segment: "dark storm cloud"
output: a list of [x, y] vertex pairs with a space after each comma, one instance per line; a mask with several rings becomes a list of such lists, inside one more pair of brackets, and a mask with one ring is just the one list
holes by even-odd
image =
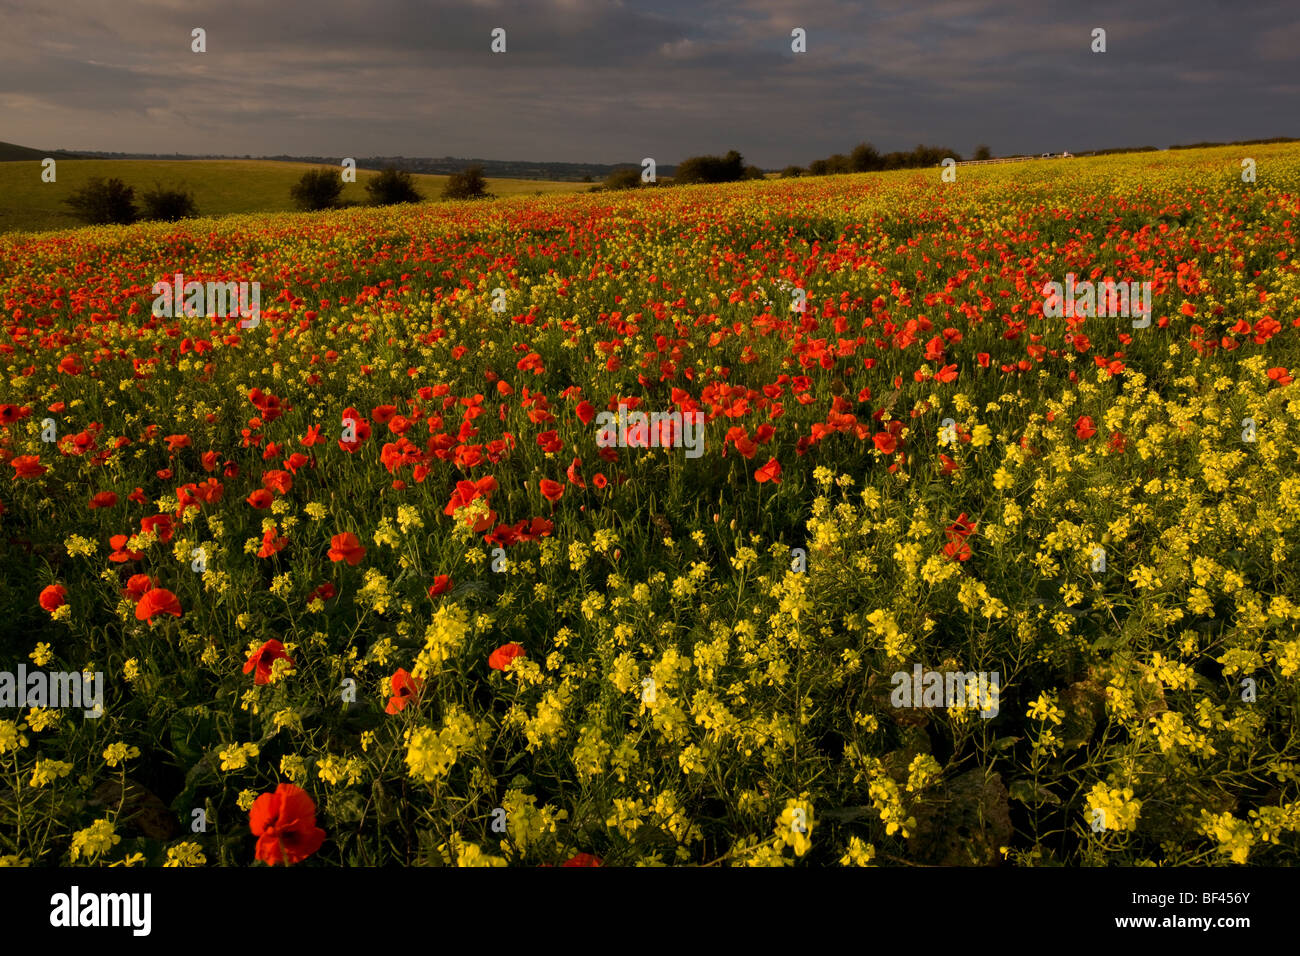
[[[662, 0], [650, 3], [612, 0], [382, 0], [360, 3], [353, 0], [112, 0], [0, 0], [0, 139], [36, 146], [131, 151], [347, 155], [469, 155], [506, 159], [675, 162], [688, 153], [736, 148], [765, 167], [805, 162], [869, 139], [886, 151], [928, 141], [968, 152], [981, 141], [1004, 153], [1293, 135], [1300, 82], [1300, 4], [1285, 0], [1248, 4], [1210, 0], [1083, 2], [1079, 0], [884, 0], [867, 4], [840, 0]], [[508, 53], [490, 54], [490, 31], [507, 29]], [[190, 53], [190, 30], [206, 28], [208, 53]], [[808, 53], [790, 52], [790, 29], [807, 30]], [[1107, 53], [1089, 51], [1092, 28], [1107, 29]]]

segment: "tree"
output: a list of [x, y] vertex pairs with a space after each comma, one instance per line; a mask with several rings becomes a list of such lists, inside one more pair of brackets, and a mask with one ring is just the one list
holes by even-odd
[[641, 169], [630, 167], [613, 171], [604, 181], [605, 188], [614, 190], [638, 188], [641, 184]]
[[991, 150], [989, 146], [985, 144], [980, 144], [976, 149], [974, 155], [974, 160], [986, 160], [992, 158]]
[[865, 172], [878, 170], [883, 168], [883, 159], [879, 153], [872, 144], [864, 142], [854, 147], [849, 156], [849, 162], [851, 169], [855, 172]]
[[134, 204], [134, 190], [119, 179], [113, 178], [106, 180], [96, 177], [89, 180], [86, 186], [72, 194], [63, 202], [72, 207], [74, 214], [88, 224], [128, 224], [137, 220], [138, 214]]
[[450, 176], [444, 186], [442, 194], [444, 199], [469, 199], [488, 198], [482, 166], [478, 165], [472, 165]]
[[794, 178], [804, 176], [805, 170], [801, 167], [792, 165], [784, 168], [780, 174], [780, 178]]
[[746, 168], [742, 155], [735, 150], [731, 150], [723, 157], [711, 155], [690, 157], [679, 164], [672, 180], [678, 184], [735, 182], [745, 177]]
[[388, 167], [367, 182], [365, 187], [371, 204], [379, 206], [403, 203], [420, 202], [423, 198], [415, 187], [413, 177], [409, 172]]
[[141, 219], [171, 222], [194, 217], [199, 213], [193, 196], [182, 188], [165, 188], [155, 183], [152, 189], [142, 194], [141, 199], [143, 210]]
[[336, 205], [341, 194], [343, 186], [341, 177], [337, 171], [326, 168], [307, 170], [291, 190], [291, 196], [297, 209], [308, 211], [316, 211], [330, 208]]

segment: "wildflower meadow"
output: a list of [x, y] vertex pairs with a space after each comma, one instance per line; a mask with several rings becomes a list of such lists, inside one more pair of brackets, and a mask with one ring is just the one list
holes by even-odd
[[1293, 144], [1129, 154], [1042, 162], [205, 219], [0, 237], [0, 863], [33, 866], [1071, 866], [1282, 865], [1300, 863], [1300, 390], [1300, 148]]

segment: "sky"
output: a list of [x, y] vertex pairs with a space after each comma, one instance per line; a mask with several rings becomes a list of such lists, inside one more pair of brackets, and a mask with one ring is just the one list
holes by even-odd
[[[1003, 155], [1300, 135], [1300, 2], [1296, 0], [938, 0], [655, 0], [0, 0], [0, 140], [38, 148], [184, 154], [357, 156], [449, 156], [531, 161], [674, 164], [686, 156], [735, 149], [764, 169], [801, 165], [868, 140], [883, 152], [931, 143], [969, 155], [980, 143]], [[194, 28], [206, 30], [206, 53], [191, 51]], [[791, 52], [794, 28], [805, 30], [807, 52]], [[1106, 53], [1092, 52], [1094, 28], [1105, 29]], [[505, 29], [505, 53], [490, 51], [495, 28]]]

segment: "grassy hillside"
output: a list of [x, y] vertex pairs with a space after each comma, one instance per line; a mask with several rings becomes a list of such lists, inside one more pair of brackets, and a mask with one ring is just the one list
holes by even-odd
[[46, 157], [50, 157], [58, 159], [65, 158], [72, 158], [71, 154], [55, 151], [47, 151], [5, 142], [0, 142], [0, 162], [21, 161], [34, 161], [38, 163]]
[[[310, 165], [256, 160], [58, 160], [56, 183], [42, 183], [40, 159], [0, 163], [0, 232], [38, 231], [74, 228], [82, 225], [62, 201], [93, 177], [117, 177], [136, 189], [137, 194], [155, 184], [181, 186], [193, 192], [201, 216], [241, 213], [283, 211], [292, 209], [289, 190]], [[584, 191], [589, 184], [530, 180], [488, 179], [489, 192], [499, 196]], [[358, 202], [366, 201], [364, 185], [375, 172], [358, 169], [356, 183], [345, 184], [342, 199]], [[437, 199], [448, 176], [416, 175], [417, 187], [427, 199]]]

